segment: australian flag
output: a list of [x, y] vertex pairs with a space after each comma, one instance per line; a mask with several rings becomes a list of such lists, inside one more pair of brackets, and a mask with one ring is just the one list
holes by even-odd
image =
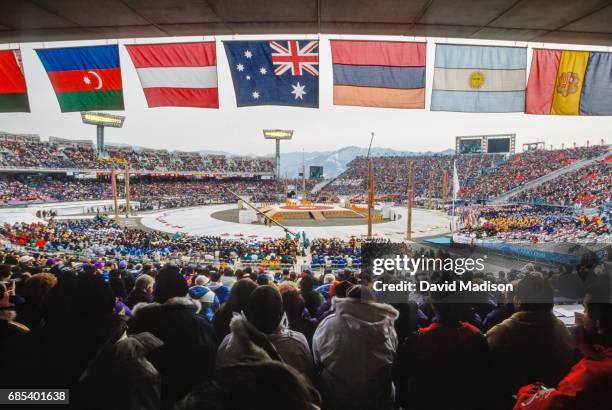
[[318, 108], [318, 84], [319, 76], [318, 65], [319, 59], [318, 48], [319, 42], [315, 40], [277, 40], [273, 41], [234, 41], [224, 42], [235, 90], [237, 106], [276, 105]]

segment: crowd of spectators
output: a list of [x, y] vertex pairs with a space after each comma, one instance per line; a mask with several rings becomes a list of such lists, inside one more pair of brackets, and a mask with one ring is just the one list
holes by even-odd
[[610, 216], [608, 212], [587, 215], [580, 213], [576, 214], [572, 209], [562, 208], [553, 206], [515, 204], [495, 206], [491, 205], [483, 206], [473, 206], [459, 211], [462, 228], [459, 233], [474, 238], [502, 239], [508, 242], [530, 242], [535, 243], [546, 242], [559, 243], [568, 242], [572, 243], [581, 242], [610, 242], [612, 236]]
[[[284, 263], [294, 263], [301, 250], [296, 239], [270, 240], [263, 241], [250, 238], [239, 240], [230, 240], [207, 236], [194, 236], [186, 234], [170, 234], [157, 231], [150, 231], [116, 225], [112, 220], [104, 217], [97, 216], [91, 219], [59, 221], [51, 219], [46, 223], [27, 223], [5, 224], [0, 227], [0, 234], [15, 245], [24, 246], [46, 252], [66, 252], [87, 257], [121, 257], [155, 261], [166, 260], [219, 260], [225, 263], [232, 263], [241, 258], [262, 261], [267, 258], [281, 258]], [[252, 257], [257, 254], [257, 259]]]
[[[497, 161], [501, 161], [504, 156], [494, 154], [490, 155], [465, 155], [461, 156], [447, 155], [413, 156], [394, 156], [372, 157], [376, 199], [400, 202], [406, 200], [408, 185], [408, 174], [409, 164], [413, 163], [415, 194], [417, 196], [425, 193], [433, 183], [433, 197], [441, 198], [443, 194], [443, 186], [444, 174], [447, 173], [448, 189], [449, 195], [452, 190], [453, 163], [456, 162], [459, 176], [464, 181], [474, 179], [481, 175], [483, 171], [492, 168]], [[347, 170], [321, 192], [320, 197], [330, 197], [347, 196], [354, 201], [363, 201], [368, 190], [368, 160], [364, 157], [357, 157], [347, 165]]]
[[334, 268], [338, 269], [347, 268], [357, 268], [361, 267], [361, 242], [354, 237], [346, 241], [335, 238], [315, 238], [310, 242], [311, 264], [312, 268]]
[[[133, 171], [190, 171], [225, 174], [230, 173], [241, 173], [245, 174], [260, 173], [272, 174], [274, 168], [274, 161], [266, 158], [252, 158], [230, 157], [223, 155], [202, 155], [197, 152], [170, 152], [165, 150], [141, 149], [108, 145], [105, 147], [108, 157], [125, 160]], [[109, 164], [98, 157], [92, 146], [69, 146], [44, 142], [34, 142], [0, 141], [0, 167], [47, 168], [66, 168], [84, 170], [105, 170], [109, 168]]]
[[[485, 291], [468, 296], [451, 290], [406, 292], [404, 303], [382, 303], [368, 285], [372, 278], [368, 270], [325, 272], [236, 269], [186, 264], [160, 264], [134, 265], [120, 255], [78, 260], [71, 256], [53, 256], [47, 252], [0, 251], [0, 349], [5, 352], [0, 380], [2, 388], [70, 388], [70, 405], [80, 409], [260, 409], [391, 410], [396, 408], [467, 409], [609, 409], [612, 402], [612, 305], [610, 301], [610, 275], [604, 264], [584, 264], [577, 268], [548, 271], [532, 263], [517, 271], [455, 274], [449, 271], [422, 272], [412, 280], [440, 283], [513, 283], [509, 292]], [[571, 333], [553, 313], [554, 299], [568, 295], [584, 302], [584, 313]], [[436, 256], [433, 251], [408, 249], [410, 256]], [[451, 257], [440, 250], [437, 257]]]
[[485, 199], [492, 198], [563, 167], [578, 161], [597, 157], [602, 155], [608, 151], [608, 145], [597, 145], [595, 146], [553, 150], [540, 150], [525, 152], [514, 155], [507, 161], [495, 168], [485, 173], [470, 186], [464, 185], [460, 193], [460, 197], [468, 199]]
[[[238, 194], [255, 202], [277, 202], [282, 194], [284, 187], [282, 182], [274, 180], [264, 180], [253, 178], [205, 179], [190, 179], [182, 177], [132, 177], [130, 183], [131, 199], [140, 203], [139, 209], [144, 210], [202, 205], [214, 203], [236, 203], [236, 197], [226, 190], [229, 189]], [[65, 201], [112, 199], [112, 186], [108, 177], [101, 177], [93, 179], [80, 179], [59, 175], [8, 175], [0, 178], [0, 205]], [[120, 180], [117, 185], [118, 198], [124, 198], [125, 194], [124, 182]]]
[[612, 155], [605, 160], [598, 161], [590, 165], [565, 174], [559, 177], [543, 183], [531, 189], [522, 192], [510, 199], [517, 202], [540, 203], [577, 207], [593, 208], [612, 201]]
[[[458, 194], [459, 198], [470, 200], [490, 199], [576, 161], [598, 157], [608, 151], [608, 145], [595, 146], [556, 150], [542, 150], [518, 153], [505, 160], [500, 154], [409, 156], [372, 157], [376, 200], [399, 202], [406, 201], [409, 163], [413, 162], [414, 176], [414, 194], [416, 198], [428, 196], [431, 186], [433, 198], [443, 198], [445, 173], [447, 176], [447, 199], [452, 193], [453, 163], [456, 163], [461, 188]], [[367, 201], [368, 183], [368, 160], [359, 156], [348, 164], [347, 170], [321, 191], [318, 196], [323, 199], [337, 199], [342, 196], [347, 197], [355, 202]], [[573, 174], [570, 186], [565, 186], [567, 202], [573, 201], [592, 204], [599, 203], [609, 195], [609, 162], [595, 164], [590, 172]], [[557, 202], [554, 192], [549, 197]]]

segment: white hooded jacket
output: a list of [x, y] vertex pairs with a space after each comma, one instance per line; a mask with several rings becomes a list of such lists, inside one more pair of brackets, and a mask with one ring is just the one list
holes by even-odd
[[313, 349], [315, 364], [321, 370], [320, 383], [320, 390], [323, 396], [326, 409], [335, 410], [341, 409], [364, 410], [390, 409], [393, 399], [393, 388], [391, 380], [391, 371], [398, 343], [394, 325], [399, 313], [389, 305], [351, 298], [333, 298], [333, 312], [320, 323], [313, 337]]

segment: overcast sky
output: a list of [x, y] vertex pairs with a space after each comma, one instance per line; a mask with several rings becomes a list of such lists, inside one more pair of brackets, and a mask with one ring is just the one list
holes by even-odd
[[[106, 128], [106, 140], [154, 148], [164, 148], [172, 150], [222, 150], [237, 154], [267, 154], [273, 152], [273, 142], [263, 140], [262, 128], [289, 128], [295, 130], [293, 140], [283, 143], [282, 151], [318, 151], [333, 150], [349, 145], [367, 146], [371, 131], [376, 132], [374, 146], [415, 151], [454, 149], [454, 137], [458, 135], [517, 133], [517, 150], [522, 143], [541, 141], [558, 146], [563, 142], [567, 147], [574, 141], [583, 146], [587, 140], [598, 143], [603, 137], [607, 143], [612, 141], [612, 117], [546, 116], [515, 114], [489, 114], [429, 112], [432, 69], [427, 70], [426, 110], [409, 110], [332, 106], [332, 76], [329, 38], [344, 39], [376, 39], [368, 36], [321, 36], [320, 51], [320, 109], [289, 107], [254, 107], [236, 108], [234, 93], [222, 40], [239, 39], [300, 38], [295, 36], [223, 36], [217, 38], [220, 109], [170, 108], [148, 108], [136, 72], [125, 47], [119, 46], [123, 78], [125, 109], [123, 113], [127, 118], [122, 129]], [[68, 42], [26, 43], [21, 45], [31, 108], [31, 114], [0, 113], [0, 130], [18, 133], [35, 133], [44, 138], [51, 136], [79, 139], [95, 139], [95, 127], [82, 125], [79, 113], [61, 113], [56, 98], [43, 67], [33, 49], [38, 48], [101, 44], [136, 44], [176, 41], [211, 41], [213, 37], [182, 37], [178, 38]], [[429, 38], [427, 52], [427, 67], [433, 67], [435, 42], [444, 42], [527, 46], [525, 42], [501, 42]], [[610, 51], [609, 47], [586, 47], [535, 43], [528, 45], [534, 47], [580, 49]], [[375, 37], [379, 39], [413, 41], [413, 37]], [[0, 49], [15, 48], [17, 44], [0, 44]], [[528, 69], [531, 55], [529, 51]]]

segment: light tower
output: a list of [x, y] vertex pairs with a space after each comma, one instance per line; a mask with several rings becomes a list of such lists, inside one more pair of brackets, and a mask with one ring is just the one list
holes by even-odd
[[275, 173], [276, 179], [280, 179], [280, 140], [288, 140], [292, 139], [293, 134], [293, 130], [278, 130], [263, 130], [264, 138], [266, 139], [275, 140], [275, 146], [276, 150], [275, 157], [276, 158], [275, 165]]
[[97, 155], [100, 157], [104, 156], [105, 151], [104, 148], [104, 127], [107, 126], [117, 128], [122, 128], [125, 118], [125, 116], [116, 115], [99, 112], [81, 112], [81, 115], [83, 123], [97, 126]]

